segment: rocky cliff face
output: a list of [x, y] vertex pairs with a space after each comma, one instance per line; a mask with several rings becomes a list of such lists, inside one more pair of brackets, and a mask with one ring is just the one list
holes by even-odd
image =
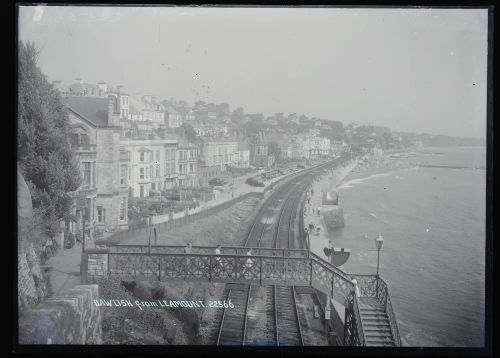
[[47, 284], [40, 267], [40, 261], [33, 244], [22, 239], [29, 234], [33, 223], [33, 210], [31, 197], [29, 189], [18, 167], [17, 177], [18, 193], [18, 290], [18, 304], [19, 310], [35, 305], [41, 301], [47, 295], [48, 291]]
[[18, 257], [18, 303], [19, 311], [35, 305], [45, 298], [48, 293], [48, 286], [40, 267], [40, 262], [34, 248], [33, 244], [26, 244], [19, 250]]

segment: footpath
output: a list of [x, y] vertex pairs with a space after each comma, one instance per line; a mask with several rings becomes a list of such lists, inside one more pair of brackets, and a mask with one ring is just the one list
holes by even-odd
[[[350, 162], [338, 168], [333, 169], [323, 176], [316, 179], [308, 192], [307, 197], [309, 197], [309, 203], [306, 201], [304, 208], [304, 226], [308, 227], [309, 224], [313, 224], [315, 228], [314, 233], [309, 235], [310, 243], [312, 252], [325, 260], [329, 262], [329, 258], [324, 254], [324, 248], [329, 246], [329, 240], [333, 241], [327, 231], [324, 219], [321, 213], [324, 208], [322, 204], [323, 196], [323, 192], [334, 189], [335, 191], [338, 186], [349, 173], [354, 169], [357, 164], [354, 162]], [[316, 228], [319, 228], [319, 233], [317, 233]]]

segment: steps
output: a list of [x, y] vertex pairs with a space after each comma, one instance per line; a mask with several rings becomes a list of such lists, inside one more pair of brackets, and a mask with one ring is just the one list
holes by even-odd
[[361, 316], [366, 346], [395, 346], [389, 321], [386, 312], [380, 308], [375, 308], [372, 306], [364, 307], [360, 307], [360, 314]]

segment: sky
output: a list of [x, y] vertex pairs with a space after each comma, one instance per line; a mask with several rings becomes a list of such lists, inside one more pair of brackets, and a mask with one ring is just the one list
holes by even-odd
[[160, 100], [172, 97], [192, 104], [198, 100], [217, 103], [228, 102], [232, 109], [242, 106], [246, 113], [262, 113], [267, 116], [278, 112], [293, 113], [350, 123], [386, 126], [396, 131], [423, 132], [455, 136], [484, 138], [486, 134], [487, 74], [487, 9], [257, 8], [141, 7], [21, 6], [19, 10], [19, 41], [33, 41], [42, 50], [38, 64], [50, 81], [59, 80], [70, 85], [78, 77], [89, 83], [106, 82], [115, 85], [121, 84], [128, 93], [154, 94]]

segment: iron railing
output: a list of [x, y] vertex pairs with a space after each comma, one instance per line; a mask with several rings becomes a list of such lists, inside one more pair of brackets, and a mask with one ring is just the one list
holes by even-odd
[[356, 279], [360, 294], [361, 297], [366, 297], [375, 298], [379, 300], [384, 308], [388, 318], [392, 336], [395, 346], [401, 346], [401, 339], [399, 331], [395, 313], [392, 306], [390, 296], [386, 282], [378, 276], [374, 275], [366, 275], [352, 274], [351, 277]]

